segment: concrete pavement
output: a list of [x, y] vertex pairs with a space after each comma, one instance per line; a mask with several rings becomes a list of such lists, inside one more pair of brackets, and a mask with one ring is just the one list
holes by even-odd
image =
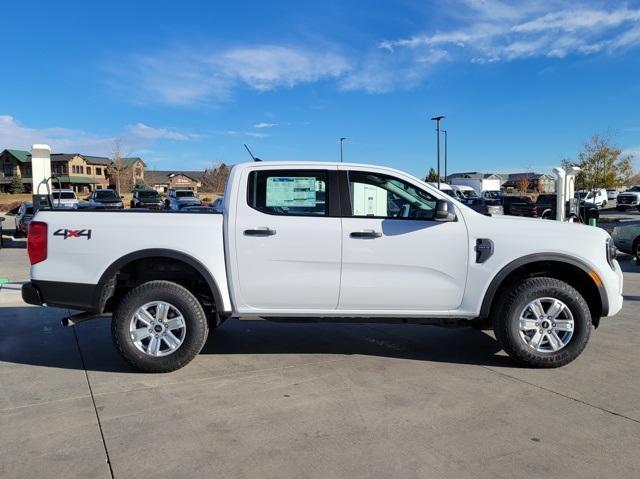
[[236, 477], [240, 478], [323, 477], [589, 477], [640, 478], [640, 373], [637, 366], [640, 343], [640, 268], [628, 259], [622, 261], [625, 271], [625, 309], [614, 319], [603, 321], [583, 355], [571, 365], [553, 371], [516, 368], [498, 348], [493, 336], [472, 330], [400, 325], [295, 324], [230, 320], [212, 335], [202, 353], [186, 368], [166, 375], [147, 375], [130, 370], [111, 346], [108, 319], [93, 320], [65, 330], [57, 322], [66, 311], [24, 306], [17, 293], [20, 281], [26, 279], [23, 249], [0, 250], [0, 271], [16, 269], [8, 274], [14, 282], [0, 289], [0, 477]]

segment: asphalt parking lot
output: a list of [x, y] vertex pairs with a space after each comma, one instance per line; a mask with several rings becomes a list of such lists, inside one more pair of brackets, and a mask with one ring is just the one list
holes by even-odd
[[619, 316], [601, 323], [584, 354], [569, 366], [553, 370], [530, 370], [517, 367], [500, 351], [492, 335], [470, 329], [448, 329], [426, 326], [319, 324], [292, 324], [230, 320], [212, 335], [202, 353], [188, 367], [170, 374], [150, 375], [133, 372], [112, 349], [108, 319], [93, 320], [65, 330], [58, 324], [65, 311], [27, 306], [20, 300], [19, 287], [29, 274], [24, 241], [15, 241], [0, 251], [0, 275], [11, 282], [0, 286], [0, 477], [235, 477], [242, 478], [321, 477], [577, 477], [640, 478], [640, 273], [640, 267], [627, 257], [620, 260], [625, 272], [625, 305]]

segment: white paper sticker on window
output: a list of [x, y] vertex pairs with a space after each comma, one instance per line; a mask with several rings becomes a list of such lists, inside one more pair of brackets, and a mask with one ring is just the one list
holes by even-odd
[[316, 177], [268, 177], [266, 187], [266, 207], [312, 207], [316, 206]]

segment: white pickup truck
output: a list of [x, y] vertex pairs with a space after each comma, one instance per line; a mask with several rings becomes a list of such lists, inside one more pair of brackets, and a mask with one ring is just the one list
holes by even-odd
[[112, 335], [116, 348], [133, 366], [148, 372], [167, 372], [184, 366], [201, 351], [210, 330], [230, 316], [299, 321], [307, 320], [436, 324], [492, 324], [499, 343], [519, 363], [534, 367], [556, 367], [569, 363], [585, 349], [593, 325], [621, 310], [623, 279], [612, 240], [604, 230], [582, 225], [516, 217], [484, 217], [422, 181], [397, 170], [370, 165], [290, 162], [259, 162], [236, 165], [230, 173], [224, 197], [223, 213], [189, 212], [39, 210], [30, 226], [27, 249], [31, 263], [31, 281], [23, 286], [22, 295], [27, 303], [82, 311], [62, 321], [68, 325], [106, 313], [112, 313]]

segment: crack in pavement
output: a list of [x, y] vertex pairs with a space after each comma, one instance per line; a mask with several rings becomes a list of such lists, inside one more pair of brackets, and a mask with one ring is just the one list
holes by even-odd
[[640, 424], [640, 420], [630, 417], [612, 410], [607, 409], [571, 396], [567, 395], [546, 387], [535, 384], [517, 377], [512, 376], [503, 372], [495, 370], [487, 366], [482, 366], [483, 368], [501, 376], [545, 391], [578, 403], [621, 418]]
[[106, 462], [108, 466], [111, 478], [114, 479], [114, 475], [109, 455], [108, 449], [106, 443], [100, 418], [98, 413], [92, 388], [89, 378], [83, 354], [80, 345], [79, 340], [75, 326], [72, 327], [78, 352], [79, 353], [83, 369], [89, 390], [93, 407], [97, 422], [103, 447], [105, 454], [106, 458]]

